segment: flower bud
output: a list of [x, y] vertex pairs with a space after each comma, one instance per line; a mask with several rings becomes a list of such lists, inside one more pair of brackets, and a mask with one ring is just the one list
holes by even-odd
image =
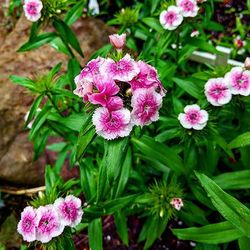
[[121, 48], [125, 45], [126, 41], [126, 35], [125, 33], [120, 35], [118, 34], [114, 34], [109, 36], [110, 42], [114, 47], [114, 48], [118, 50], [123, 49]]

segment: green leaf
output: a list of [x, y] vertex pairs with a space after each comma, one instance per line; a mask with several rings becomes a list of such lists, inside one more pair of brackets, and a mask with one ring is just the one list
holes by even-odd
[[53, 24], [58, 33], [63, 41], [67, 44], [70, 44], [83, 58], [84, 56], [80, 46], [79, 42], [75, 34], [66, 23], [61, 20], [54, 20]]
[[52, 47], [56, 49], [56, 50], [69, 56], [71, 56], [72, 55], [70, 50], [69, 49], [65, 44], [60, 37], [57, 37], [50, 42], [50, 43]]
[[96, 218], [98, 219], [95, 219], [89, 223], [88, 229], [89, 245], [90, 249], [97, 250], [102, 250], [103, 248], [103, 236], [102, 227], [102, 223], [100, 218]]
[[69, 10], [64, 19], [65, 23], [69, 26], [71, 26], [76, 20], [82, 16], [83, 10], [83, 9], [85, 5], [84, 1], [80, 1], [79, 3], [74, 6], [74, 7]]
[[250, 237], [250, 210], [244, 205], [236, 199], [222, 190], [217, 184], [205, 175], [204, 174], [196, 173], [196, 175], [202, 185], [208, 194], [213, 204], [220, 214], [227, 220], [231, 223], [241, 232], [247, 236]]
[[45, 44], [49, 43], [50, 42], [58, 36], [54, 33], [44, 33], [40, 35], [39, 35], [32, 39], [32, 41], [29, 41], [21, 46], [18, 50], [17, 52], [23, 52], [28, 51], [39, 48], [40, 47]]
[[191, 38], [187, 39], [186, 43], [190, 45], [194, 46], [204, 51], [210, 52], [212, 53], [219, 54], [219, 53], [214, 46], [210, 44], [206, 41], [200, 38]]
[[118, 234], [125, 245], [128, 246], [129, 241], [128, 236], [128, 231], [127, 220], [125, 214], [121, 211], [117, 211], [119, 212], [115, 213], [114, 217], [116, 229]]
[[193, 240], [193, 241], [205, 243], [210, 244], [218, 244], [225, 243], [238, 239], [244, 234], [239, 231], [230, 223], [226, 221], [222, 222], [208, 225], [201, 227], [194, 227], [183, 229], [172, 229], [173, 234], [179, 238], [177, 239], [186, 240]]
[[9, 77], [14, 84], [17, 84], [26, 88], [30, 90], [31, 91], [36, 92], [37, 90], [37, 89], [34, 83], [31, 79], [27, 78], [14, 75], [12, 75]]
[[228, 146], [232, 149], [232, 148], [236, 148], [243, 147], [250, 145], [250, 132], [246, 132], [238, 136], [230, 142]]
[[240, 189], [250, 189], [250, 170], [243, 170], [241, 171], [236, 171], [228, 173], [225, 173], [214, 177], [213, 180], [223, 189], [229, 190]]
[[24, 125], [25, 129], [34, 117], [37, 112], [37, 110], [40, 104], [43, 99], [43, 95], [41, 95], [37, 97], [34, 101], [29, 111], [29, 114], [25, 123]]
[[242, 250], [249, 250], [250, 244], [250, 238], [245, 237], [241, 237], [238, 241], [239, 249]]
[[132, 140], [138, 149], [148, 157], [152, 157], [151, 158], [159, 161], [174, 171], [178, 174], [184, 173], [185, 169], [181, 158], [174, 150], [161, 143], [157, 142], [152, 138], [148, 136], [144, 136], [139, 139], [133, 138]]
[[200, 94], [201, 92], [199, 86], [193, 82], [192, 82], [188, 80], [178, 78], [174, 77], [171, 79], [181, 88], [186, 92], [192, 96], [198, 99], [200, 99], [201, 95]]
[[161, 32], [162, 31], [162, 27], [159, 22], [159, 20], [153, 17], [145, 17], [147, 18], [143, 18], [142, 21], [143, 22], [149, 26], [151, 28], [157, 31], [157, 32]]

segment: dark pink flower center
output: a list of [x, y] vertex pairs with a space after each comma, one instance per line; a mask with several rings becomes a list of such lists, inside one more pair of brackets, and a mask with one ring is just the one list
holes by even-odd
[[58, 223], [58, 222], [56, 218], [51, 214], [46, 214], [44, 215], [43, 215], [39, 222], [38, 227], [39, 231], [41, 231], [43, 233], [48, 233], [55, 229], [56, 227], [57, 229]]
[[77, 217], [77, 208], [73, 202], [67, 202], [66, 204], [66, 202], [63, 204], [62, 211], [64, 215], [68, 220], [75, 221]]
[[194, 7], [194, 5], [191, 1], [187, 0], [185, 1], [183, 1], [180, 6], [182, 7], [184, 11], [188, 12], [193, 11]]
[[36, 15], [37, 13], [37, 4], [34, 2], [32, 2], [27, 5], [27, 10], [28, 14], [32, 15]]
[[237, 73], [239, 74], [236, 74], [232, 77], [234, 78], [233, 83], [233, 87], [239, 89], [245, 89], [249, 87], [250, 81], [249, 83], [249, 78], [245, 75], [241, 73]]
[[34, 222], [34, 218], [32, 216], [28, 216], [24, 218], [22, 222], [22, 230], [27, 233], [31, 232], [33, 230], [35, 226]]
[[197, 110], [191, 110], [187, 112], [186, 115], [186, 119], [189, 123], [193, 125], [199, 123], [199, 122], [201, 119], [201, 115], [199, 111]]
[[209, 91], [208, 92], [211, 97], [217, 100], [223, 97], [225, 97], [225, 92], [228, 90], [227, 87], [222, 84], [218, 84], [220, 83], [213, 85]]
[[168, 11], [166, 15], [165, 14], [165, 19], [166, 23], [167, 23], [171, 25], [172, 25], [177, 18], [177, 16], [175, 12], [173, 11]]

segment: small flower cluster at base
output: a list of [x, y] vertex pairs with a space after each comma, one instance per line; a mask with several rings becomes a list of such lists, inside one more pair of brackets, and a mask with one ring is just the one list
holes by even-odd
[[181, 198], [173, 198], [170, 202], [170, 203], [173, 207], [174, 208], [179, 211], [181, 210], [181, 209], [184, 205], [184, 204]]
[[41, 16], [41, 11], [43, 7], [43, 5], [41, 1], [39, 0], [25, 0], [24, 3], [23, 7], [25, 15], [27, 19], [33, 22], [35, 22], [39, 20]]
[[[143, 127], [159, 119], [159, 110], [162, 104], [162, 97], [166, 94], [158, 76], [156, 69], [150, 65], [142, 61], [135, 61], [128, 53], [118, 61], [109, 58], [105, 58], [99, 57], [90, 61], [75, 79], [76, 87], [73, 93], [84, 99], [83, 102], [88, 102], [98, 106], [93, 114], [92, 121], [95, 126], [97, 134], [108, 140], [115, 139], [119, 137], [125, 137], [129, 135], [135, 125]], [[117, 35], [110, 36], [111, 42], [117, 50], [118, 55], [121, 55], [121, 49], [124, 45], [126, 37], [125, 34]]]
[[161, 12], [160, 17], [160, 22], [164, 29], [171, 30], [173, 30], [177, 28], [182, 22], [185, 16], [186, 17], [195, 17], [197, 14], [199, 9], [197, 5], [197, 1], [195, 0], [177, 0], [176, 2], [177, 6], [172, 5], [168, 7], [168, 9]]
[[221, 106], [230, 102], [232, 98], [232, 95], [238, 95], [249, 96], [250, 94], [250, 71], [245, 68], [239, 67], [233, 67], [230, 72], [226, 73], [224, 77], [225, 78], [213, 78], [207, 81], [205, 85], [205, 94], [208, 101], [209, 102], [214, 106]]
[[209, 116], [206, 110], [201, 110], [199, 106], [195, 104], [193, 105], [188, 105], [184, 108], [184, 112], [186, 113], [181, 113], [178, 115], [178, 119], [183, 127], [187, 129], [202, 130], [207, 124], [208, 118]]
[[63, 233], [65, 226], [74, 227], [79, 224], [82, 218], [83, 212], [81, 206], [81, 200], [72, 195], [70, 195], [65, 198], [58, 198], [54, 203], [45, 206], [41, 206], [36, 209], [30, 206], [26, 207], [21, 214], [21, 219], [18, 224], [17, 231], [22, 235], [24, 240], [28, 242], [39, 241], [43, 243], [47, 243], [55, 237], [57, 237]]

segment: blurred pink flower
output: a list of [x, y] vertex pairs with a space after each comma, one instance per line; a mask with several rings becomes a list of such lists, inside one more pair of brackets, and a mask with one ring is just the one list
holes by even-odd
[[197, 1], [195, 0], [177, 0], [176, 2], [178, 7], [181, 9], [181, 14], [185, 17], [195, 17], [197, 15], [199, 8], [197, 5]]
[[231, 98], [232, 98], [232, 94], [229, 88], [229, 84], [226, 82], [224, 78], [213, 78], [209, 80], [208, 80], [206, 84], [205, 85], [205, 94], [208, 101], [209, 102], [213, 105], [216, 106], [221, 106], [230, 102]]
[[240, 49], [246, 46], [246, 41], [242, 40], [240, 36], [237, 36], [234, 40], [234, 44], [238, 50], [239, 49]]
[[198, 37], [200, 33], [198, 30], [193, 30], [191, 34], [189, 35], [192, 37]]
[[36, 227], [37, 219], [36, 210], [33, 208], [29, 206], [25, 208], [21, 214], [21, 219], [18, 224], [17, 229], [18, 233], [20, 233], [23, 237], [24, 240], [28, 242], [32, 242], [36, 240]]
[[92, 120], [96, 128], [96, 133], [104, 138], [108, 140], [111, 140], [120, 137], [124, 137], [129, 135], [132, 129], [130, 110], [124, 108], [116, 111], [110, 111], [106, 108], [105, 107], [101, 107], [96, 109], [93, 115]]
[[83, 211], [81, 207], [81, 200], [78, 198], [72, 195], [70, 195], [64, 198], [58, 198], [54, 203], [54, 205], [59, 214], [61, 221], [62, 224], [66, 226], [74, 227], [78, 225], [81, 221], [83, 213]]
[[180, 113], [178, 116], [178, 119], [183, 127], [187, 129], [191, 129], [200, 130], [204, 128], [207, 124], [208, 119], [208, 115], [207, 111], [203, 110], [201, 110], [199, 106], [195, 104], [193, 105], [187, 105], [184, 109], [184, 113]]
[[236, 95], [239, 94], [245, 96], [249, 96], [250, 94], [250, 71], [248, 70], [244, 70], [244, 68], [239, 67], [235, 67], [231, 69], [231, 71], [226, 74], [224, 78], [226, 83], [227, 83], [232, 94]]
[[170, 202], [170, 203], [175, 209], [179, 211], [184, 206], [183, 202], [181, 198], [173, 198]]
[[245, 60], [244, 65], [245, 69], [250, 70], [250, 57], [247, 57]]
[[76, 95], [80, 97], [82, 97], [84, 102], [88, 101], [88, 95], [92, 93], [93, 89], [93, 85], [91, 81], [86, 80], [83, 78], [80, 79], [80, 78], [79, 74], [75, 79], [76, 89], [72, 92]]
[[132, 105], [133, 109], [131, 113], [133, 123], [136, 125], [145, 126], [143, 125], [148, 125], [155, 121], [159, 120], [159, 115], [158, 111], [161, 107], [162, 103], [162, 96], [156, 92], [153, 88], [149, 89], [142, 88], [135, 91], [134, 91], [131, 102], [131, 107]]
[[129, 54], [126, 54], [120, 61], [116, 62], [112, 59], [108, 58], [100, 69], [100, 72], [102, 76], [107, 76], [114, 79], [114, 80], [123, 81], [125, 82], [130, 81], [138, 74], [140, 70], [136, 62], [131, 58]]
[[56, 237], [63, 233], [64, 227], [62, 223], [57, 211], [53, 205], [47, 205], [45, 206], [40, 206], [37, 210], [37, 219], [36, 240], [43, 242], [41, 243], [46, 243], [50, 241], [53, 237]]
[[174, 30], [175, 29], [181, 24], [183, 20], [183, 16], [181, 14], [181, 9], [175, 6], [171, 6], [166, 10], [162, 11], [160, 15], [160, 22], [164, 29], [170, 30]]
[[118, 34], [114, 34], [109, 36], [110, 42], [113, 46], [115, 49], [120, 50], [122, 49], [126, 42], [126, 35], [125, 33], [120, 35]]
[[41, 16], [41, 11], [43, 7], [43, 5], [41, 1], [39, 0], [26, 0], [24, 1], [24, 5], [23, 7], [25, 15], [29, 21], [35, 22], [39, 20]]

